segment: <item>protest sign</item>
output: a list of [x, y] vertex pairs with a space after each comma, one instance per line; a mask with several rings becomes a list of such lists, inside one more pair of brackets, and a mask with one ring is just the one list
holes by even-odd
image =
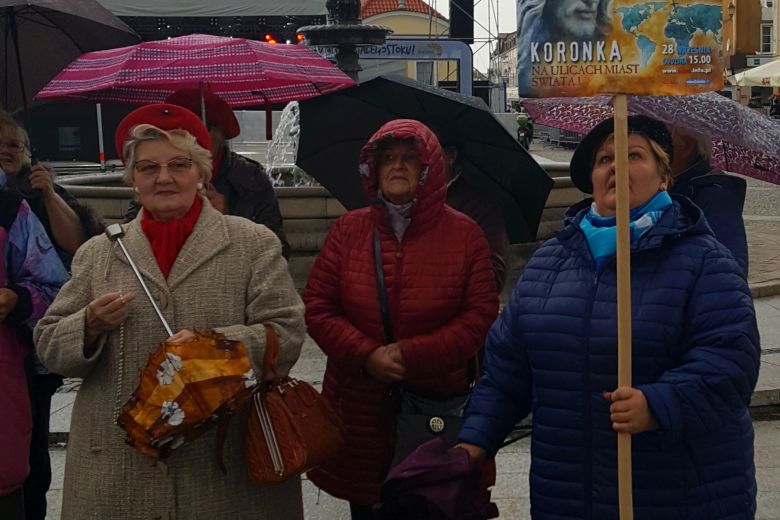
[[590, 96], [604, 93], [644, 95], [681, 95], [721, 89], [723, 84], [723, 53], [722, 44], [723, 12], [721, 0], [676, 0], [658, 1], [636, 0], [518, 0], [518, 84], [520, 97]]

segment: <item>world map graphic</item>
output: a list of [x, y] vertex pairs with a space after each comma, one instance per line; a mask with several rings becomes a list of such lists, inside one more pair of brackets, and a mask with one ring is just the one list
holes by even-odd
[[[720, 44], [720, 32], [722, 28], [722, 11], [719, 5], [691, 3], [684, 5], [667, 2], [648, 2], [619, 7], [615, 10], [620, 20], [622, 28], [636, 39], [636, 44], [640, 54], [641, 67], [646, 66], [658, 50], [670, 40], [675, 42], [676, 50], [695, 46], [695, 36], [700, 35], [710, 35]], [[665, 23], [656, 23], [661, 19]]]

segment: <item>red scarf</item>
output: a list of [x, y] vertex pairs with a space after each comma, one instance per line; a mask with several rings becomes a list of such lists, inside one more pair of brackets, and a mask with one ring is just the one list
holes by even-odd
[[192, 232], [201, 212], [202, 204], [200, 196], [196, 196], [194, 202], [184, 217], [165, 223], [154, 220], [148, 211], [144, 210], [144, 214], [141, 223], [142, 229], [150, 244], [160, 269], [166, 279], [182, 247]]

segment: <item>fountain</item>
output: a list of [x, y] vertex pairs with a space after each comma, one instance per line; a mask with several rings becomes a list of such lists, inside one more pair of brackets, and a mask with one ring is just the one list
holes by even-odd
[[362, 24], [360, 17], [361, 0], [326, 0], [326, 7], [328, 11], [327, 21], [325, 25], [308, 26], [300, 28], [298, 32], [304, 35], [308, 44], [313, 47], [334, 47], [338, 49], [336, 56], [337, 66], [354, 80], [358, 81], [358, 73], [362, 69], [358, 62], [359, 57], [357, 51], [357, 46], [380, 45], [385, 43], [387, 35], [393, 31], [389, 28], [382, 26]]
[[272, 141], [268, 149], [266, 159], [266, 170], [274, 187], [304, 187], [317, 186], [318, 182], [308, 175], [300, 168], [294, 164], [297, 156], [300, 129], [298, 101], [294, 101], [287, 104], [280, 116], [280, 120]]

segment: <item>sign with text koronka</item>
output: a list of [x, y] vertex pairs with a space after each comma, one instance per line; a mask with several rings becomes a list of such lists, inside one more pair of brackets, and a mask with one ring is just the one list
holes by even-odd
[[599, 94], [682, 95], [722, 89], [723, 85], [723, 54], [722, 39], [724, 22], [722, 0], [671, 0], [667, 1], [607, 0], [517, 0], [518, 20], [517, 71], [519, 95], [525, 97], [588, 96]]

